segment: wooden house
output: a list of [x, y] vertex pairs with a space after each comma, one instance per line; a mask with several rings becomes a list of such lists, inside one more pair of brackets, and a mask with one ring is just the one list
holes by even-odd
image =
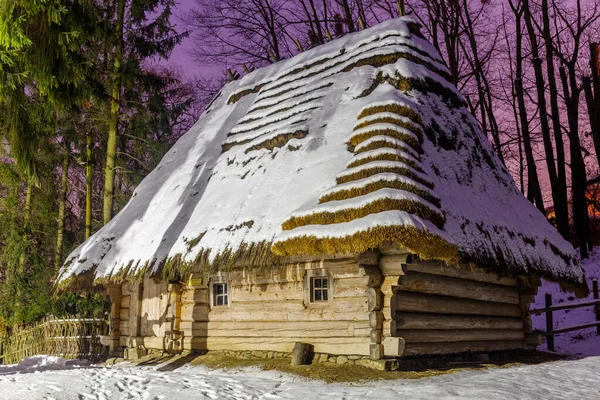
[[116, 217], [69, 256], [59, 275], [60, 288], [104, 288], [112, 300], [110, 345], [112, 351], [144, 349], [225, 351], [269, 357], [291, 352], [296, 342], [308, 343], [322, 362], [336, 355], [341, 360], [377, 359], [536, 347], [527, 310], [542, 278], [560, 283], [566, 289], [585, 295], [587, 288], [575, 251], [519, 192], [509, 174], [497, 157], [454, 84], [439, 54], [420, 32], [418, 24], [408, 16], [348, 35], [253, 72], [224, 86], [193, 128], [174, 145], [155, 170], [139, 185], [129, 203]]

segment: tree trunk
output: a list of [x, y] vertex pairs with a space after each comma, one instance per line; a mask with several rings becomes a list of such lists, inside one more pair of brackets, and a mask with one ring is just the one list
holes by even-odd
[[342, 6], [344, 11], [345, 17], [345, 22], [348, 28], [349, 32], [354, 32], [355, 30], [352, 13], [349, 5], [348, 0], [342, 0]]
[[588, 115], [590, 123], [591, 134], [593, 139], [594, 147], [598, 163], [600, 166], [600, 133], [598, 130], [597, 115], [595, 111], [595, 102], [596, 102], [592, 88], [591, 79], [588, 77], [584, 77], [582, 81], [583, 81], [583, 85], [587, 107]]
[[105, 173], [103, 215], [103, 223], [105, 224], [112, 220], [114, 195], [114, 184], [116, 160], [116, 155], [118, 127], [120, 112], [120, 105], [122, 73], [121, 67], [123, 56], [123, 34], [124, 26], [125, 0], [118, 0], [117, 6], [116, 45], [113, 64], [113, 74], [112, 85], [111, 108], [109, 122]]
[[[527, 166], [528, 187], [527, 194], [528, 200], [535, 204], [542, 213], [545, 213], [541, 191], [534, 157], [532, 147], [524, 95], [522, 80], [519, 78], [514, 81], [515, 90], [519, 111], [523, 144]], [[516, 76], [521, 77], [523, 73], [522, 70], [522, 63], [523, 59], [522, 52], [522, 40], [521, 17], [521, 13], [515, 12], [516, 20], [516, 48], [515, 52], [516, 68]]]
[[66, 153], [64, 156], [62, 167], [60, 188], [59, 195], [59, 203], [57, 225], [57, 235], [55, 255], [55, 269], [57, 272], [62, 264], [62, 256], [64, 236], [65, 213], [68, 181], [69, 159], [70, 156], [69, 151], [69, 143], [65, 142], [66, 149]]
[[559, 232], [564, 238], [568, 240], [570, 235], [569, 225], [568, 204], [565, 152], [560, 119], [560, 113], [558, 103], [558, 91], [556, 81], [556, 75], [554, 66], [552, 42], [553, 39], [550, 32], [550, 22], [548, 12], [548, 0], [542, 0], [542, 8], [543, 35], [545, 43], [546, 62], [550, 99], [551, 115], [556, 153], [556, 183], [553, 189], [553, 199], [557, 228]]
[[574, 64], [569, 69], [568, 78], [564, 66], [559, 68], [567, 110], [569, 129], [568, 133], [570, 141], [571, 173], [572, 189], [572, 204], [573, 216], [577, 240], [579, 247], [581, 258], [584, 259], [588, 257], [588, 243], [589, 233], [586, 194], [586, 190], [587, 184], [585, 166], [582, 155], [578, 131], [578, 117], [579, 95]]
[[86, 180], [85, 215], [85, 237], [86, 241], [91, 235], [92, 223], [92, 180], [93, 176], [92, 157], [92, 139], [90, 134], [88, 133], [86, 140]]
[[[463, 8], [465, 31], [468, 37], [473, 59], [470, 61], [477, 84], [478, 95], [481, 109], [481, 121], [484, 133], [487, 137], [488, 131], [486, 121], [489, 121], [489, 125], [490, 131], [496, 152], [501, 162], [505, 165], [505, 161], [502, 152], [498, 129], [494, 114], [492, 108], [492, 102], [489, 85], [483, 71], [483, 66], [480, 58], [474, 29], [472, 20], [466, 0], [463, 0]], [[469, 53], [465, 49], [465, 54]]]
[[542, 67], [542, 61], [539, 56], [538, 41], [533, 23], [529, 4], [529, 0], [523, 0], [523, 4], [524, 18], [531, 46], [536, 87], [538, 107], [540, 118], [540, 125], [545, 153], [546, 165], [549, 176], [551, 187], [553, 202], [557, 219], [557, 224], [560, 219], [561, 225], [559, 229], [561, 233], [568, 236], [568, 226], [563, 226], [564, 220], [563, 209], [557, 209], [556, 204], [562, 205], [562, 201], [558, 198], [557, 175], [555, 162], [553, 145], [550, 134], [550, 130], [548, 122], [547, 108], [545, 94], [545, 84]]
[[595, 148], [598, 164], [600, 167], [600, 71], [599, 48], [599, 43], [590, 43], [590, 58], [591, 80], [588, 77], [587, 84], [584, 80], [584, 86], [590, 120], [590, 126]]

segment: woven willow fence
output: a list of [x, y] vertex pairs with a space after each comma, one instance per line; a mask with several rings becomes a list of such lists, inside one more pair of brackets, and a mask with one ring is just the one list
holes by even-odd
[[100, 342], [100, 335], [108, 335], [108, 323], [103, 319], [88, 318], [84, 319], [60, 319], [49, 317], [33, 325], [13, 329], [8, 335], [0, 338], [0, 364], [12, 364], [20, 362], [26, 357], [44, 354], [58, 356], [69, 359], [80, 358], [96, 359], [104, 356], [104, 349]]

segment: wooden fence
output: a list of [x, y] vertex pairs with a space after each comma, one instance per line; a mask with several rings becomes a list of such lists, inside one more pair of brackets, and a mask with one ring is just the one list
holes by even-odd
[[27, 357], [42, 354], [59, 356], [67, 359], [80, 358], [88, 358], [95, 359], [104, 356], [104, 349], [100, 342], [100, 335], [108, 335], [108, 323], [103, 319], [85, 318], [63, 319], [48, 317], [42, 321], [31, 325], [13, 329], [10, 333], [0, 337], [0, 363], [5, 364], [17, 363]]
[[[541, 335], [546, 337], [548, 351], [555, 351], [554, 336], [560, 334], [572, 331], [595, 327], [598, 335], [600, 335], [600, 294], [598, 286], [598, 280], [593, 280], [593, 300], [571, 303], [567, 304], [553, 305], [552, 296], [549, 292], [545, 294], [545, 308], [532, 310], [527, 313], [534, 315], [539, 315], [545, 312], [546, 318], [546, 332], [539, 332]], [[576, 326], [572, 326], [558, 329], [554, 329], [554, 324], [553, 313], [559, 311], [569, 310], [582, 307], [589, 307], [594, 306], [595, 322], [585, 324]]]

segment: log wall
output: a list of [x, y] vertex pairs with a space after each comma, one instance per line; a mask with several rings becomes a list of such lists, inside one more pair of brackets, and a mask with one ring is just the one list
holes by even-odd
[[[199, 276], [193, 276], [180, 290], [177, 303], [173, 305], [169, 290], [170, 285], [147, 278], [141, 283], [131, 282], [123, 285], [125, 294], [121, 300], [121, 324], [122, 346], [131, 346], [136, 335], [132, 327], [136, 322], [134, 309], [139, 308], [137, 320], [139, 325], [137, 343], [149, 348], [165, 348], [166, 337], [175, 333], [183, 350], [261, 350], [283, 352], [291, 352], [295, 342], [304, 342], [312, 344], [315, 352], [343, 355], [369, 355], [371, 328], [367, 294], [369, 282], [353, 259], [298, 263], [276, 267], [262, 273], [242, 268], [223, 274], [221, 278], [228, 283], [230, 304], [226, 306], [211, 306], [210, 287], [213, 281]], [[310, 302], [309, 287], [305, 282], [311, 274], [320, 276], [326, 273], [330, 279], [329, 302]], [[180, 307], [176, 324], [170, 323], [171, 307]], [[173, 333], [172, 325], [178, 328]]]
[[492, 273], [466, 268], [459, 269], [434, 262], [405, 263], [401, 276], [391, 276], [392, 286], [385, 292], [389, 296], [389, 309], [386, 313], [386, 333], [393, 337], [401, 338], [404, 343], [403, 356], [457, 353], [471, 351], [489, 351], [526, 348], [529, 321], [522, 316], [522, 311], [528, 307], [533, 298], [530, 293], [536, 288], [524, 288], [515, 279], [499, 277]]
[[[194, 275], [181, 285], [148, 278], [135, 282], [126, 282], [121, 286], [118, 309], [113, 319], [118, 322], [120, 346], [153, 348], [169, 350], [249, 350], [291, 352], [296, 341], [312, 344], [316, 353], [369, 356], [374, 359], [393, 357], [524, 348], [531, 342], [531, 321], [522, 315], [532, 301], [536, 288], [527, 287], [513, 279], [499, 277], [481, 270], [461, 269], [432, 262], [412, 262], [409, 254], [395, 252], [387, 254], [368, 254], [363, 257], [301, 262], [270, 268], [260, 272], [242, 267], [212, 278]], [[310, 302], [309, 277], [329, 275], [330, 285], [329, 302]], [[229, 283], [229, 304], [225, 306], [212, 306], [210, 286], [217, 280]]]

